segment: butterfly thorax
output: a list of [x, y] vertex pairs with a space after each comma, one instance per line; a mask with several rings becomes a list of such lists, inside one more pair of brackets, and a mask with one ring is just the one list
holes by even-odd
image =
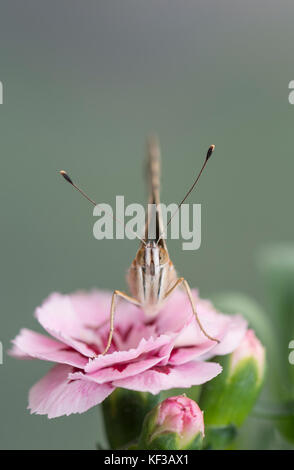
[[163, 246], [158, 244], [154, 241], [147, 241], [145, 245], [141, 245], [128, 272], [128, 281], [130, 292], [140, 303], [143, 309], [148, 316], [156, 315], [160, 309], [165, 299], [166, 292], [170, 286], [177, 277], [173, 264], [170, 259], [167, 251]]

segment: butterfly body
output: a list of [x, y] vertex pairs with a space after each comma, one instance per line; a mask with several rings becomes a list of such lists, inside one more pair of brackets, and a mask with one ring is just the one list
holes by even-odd
[[158, 246], [155, 241], [151, 242], [147, 242], [146, 246], [142, 245], [139, 249], [134, 260], [129, 269], [127, 279], [130, 291], [133, 297], [138, 299], [147, 317], [154, 317], [162, 307], [168, 290], [177, 279], [176, 272], [167, 252], [162, 246]]

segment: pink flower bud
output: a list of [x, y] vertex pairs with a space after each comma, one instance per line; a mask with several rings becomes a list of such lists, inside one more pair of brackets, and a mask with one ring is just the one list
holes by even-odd
[[251, 358], [255, 359], [257, 366], [259, 379], [260, 381], [263, 379], [265, 366], [265, 350], [258, 338], [256, 336], [253, 330], [248, 329], [243, 339], [237, 349], [232, 353], [231, 362], [231, 374], [233, 374], [237, 367], [243, 360]]
[[203, 414], [198, 405], [191, 399], [182, 395], [165, 399], [162, 403], [158, 405], [158, 410], [156, 419], [154, 424], [155, 428], [152, 438], [153, 439], [159, 435], [170, 433], [175, 433], [177, 437], [179, 448], [184, 448], [187, 446], [198, 437], [202, 440], [204, 436], [204, 425]]

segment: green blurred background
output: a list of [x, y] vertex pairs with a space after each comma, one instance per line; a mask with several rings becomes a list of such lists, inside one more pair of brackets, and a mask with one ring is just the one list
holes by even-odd
[[[262, 300], [262, 289], [255, 270], [255, 253], [260, 246], [271, 242], [293, 240], [293, 181], [294, 161], [292, 151], [294, 108], [288, 101], [288, 82], [294, 79], [293, 28], [294, 6], [292, 1], [180, 0], [83, 0], [50, 0], [2, 0], [0, 6], [0, 77], [4, 90], [4, 103], [0, 105], [1, 205], [1, 299], [0, 339], [6, 352], [11, 340], [23, 326], [41, 331], [33, 317], [34, 308], [52, 291], [69, 292], [78, 289], [95, 287], [125, 289], [125, 273], [137, 249], [137, 241], [96, 241], [91, 233], [94, 221], [91, 207], [61, 180], [57, 170], [65, 169], [99, 202], [114, 203], [116, 195], [124, 195], [127, 203], [145, 202], [146, 194], [142, 168], [146, 134], [156, 130], [161, 140], [163, 160], [162, 199], [167, 203], [180, 201], [199, 169], [208, 146], [214, 142], [216, 150], [208, 170], [189, 202], [202, 203], [202, 245], [199, 251], [181, 251], [181, 241], [169, 241], [170, 254], [179, 272], [205, 296], [224, 290], [239, 290]], [[85, 414], [50, 420], [41, 416], [31, 416], [26, 409], [28, 389], [50, 368], [46, 363], [17, 361], [4, 354], [4, 363], [0, 367], [0, 447], [6, 449], [58, 449], [93, 448], [96, 440], [103, 440], [99, 410], [93, 408]]]

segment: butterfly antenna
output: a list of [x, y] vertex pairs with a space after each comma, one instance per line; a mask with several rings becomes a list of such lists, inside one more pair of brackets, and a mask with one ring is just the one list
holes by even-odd
[[[62, 170], [59, 172], [62, 177], [70, 184], [85, 198], [93, 205], [95, 206], [99, 205], [84, 192], [81, 188], [76, 185], [66, 171]], [[145, 241], [137, 234], [136, 233], [132, 231], [133, 234], [145, 245], [146, 245]], [[111, 217], [123, 226], [124, 226], [123, 222], [113, 216], [113, 214], [111, 214]]]
[[215, 145], [211, 145], [208, 150], [206, 156], [205, 160], [200, 171], [197, 176], [194, 182], [186, 194], [182, 201], [178, 204], [177, 208], [173, 214], [171, 216], [168, 221], [166, 226], [165, 231], [162, 232], [158, 240], [157, 239], [157, 244], [158, 244], [160, 240], [161, 240], [165, 233], [167, 228], [171, 222], [173, 218], [177, 213], [182, 205], [191, 193], [198, 182], [202, 173], [206, 167], [207, 163], [211, 156], [215, 148]]

